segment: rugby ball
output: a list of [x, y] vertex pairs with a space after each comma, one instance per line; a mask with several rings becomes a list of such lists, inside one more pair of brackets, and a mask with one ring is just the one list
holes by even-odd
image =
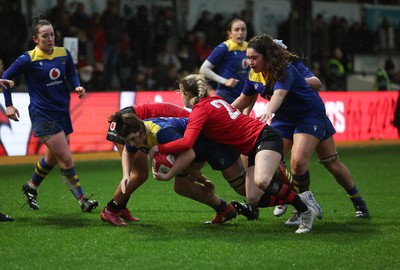
[[176, 157], [175, 155], [171, 154], [167, 154], [157, 153], [154, 157], [152, 161], [152, 165], [155, 171], [157, 172], [166, 174], [172, 167], [175, 161]]

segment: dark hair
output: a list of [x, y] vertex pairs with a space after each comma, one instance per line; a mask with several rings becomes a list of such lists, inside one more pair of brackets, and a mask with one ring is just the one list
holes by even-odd
[[265, 68], [266, 68], [268, 74], [267, 83], [271, 88], [277, 81], [282, 81], [286, 75], [288, 62], [289, 62], [291, 57], [286, 50], [276, 43], [273, 40], [269, 35], [264, 34], [262, 35], [256, 36], [250, 39], [247, 48], [252, 48], [258, 53], [262, 55], [266, 64]]
[[52, 25], [50, 21], [48, 21], [46, 17], [42, 15], [40, 15], [36, 17], [32, 20], [32, 35], [35, 36], [37, 35], [40, 27], [46, 25]]
[[232, 27], [234, 23], [239, 22], [243, 22], [246, 26], [246, 24], [242, 19], [236, 18], [232, 20], [227, 24], [227, 30], [226, 28], [227, 34], [232, 31]]
[[134, 133], [140, 132], [145, 133], [146, 131], [145, 127], [144, 122], [140, 119], [133, 113], [128, 113], [116, 112], [109, 117], [108, 122], [110, 123], [114, 123], [114, 129], [118, 136], [123, 137], [127, 137], [129, 134]]

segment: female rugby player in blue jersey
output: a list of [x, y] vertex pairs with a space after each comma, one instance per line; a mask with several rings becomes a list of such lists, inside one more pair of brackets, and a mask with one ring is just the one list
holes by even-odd
[[[181, 159], [187, 166], [193, 161], [196, 167], [191, 170], [188, 167], [188, 173], [181, 173], [176, 176], [174, 186], [175, 191], [179, 194], [205, 204], [213, 208], [217, 213], [215, 217], [207, 223], [214, 224], [221, 224], [231, 219], [236, 217], [237, 213], [234, 207], [216, 195], [213, 191], [213, 184], [202, 175], [197, 173], [206, 160], [214, 170], [223, 170], [228, 168], [238, 160], [239, 154], [234, 152], [228, 146], [217, 144], [202, 137], [197, 140], [193, 149], [188, 150], [179, 154], [175, 163], [179, 163]], [[185, 131], [188, 119], [168, 117], [164, 118], [151, 118], [143, 120], [133, 113], [121, 111], [110, 116], [109, 122], [113, 124], [113, 132], [126, 143], [121, 153], [121, 159], [123, 174], [123, 178], [121, 182], [125, 186], [129, 186], [132, 179], [131, 172], [136, 170], [136, 155], [146, 152], [155, 145], [167, 142], [181, 138]], [[119, 218], [123, 218], [126, 221], [137, 221], [137, 218], [125, 218], [128, 216], [124, 212], [126, 208], [126, 203], [122, 209], [113, 199], [101, 213], [101, 219], [115, 226], [124, 226], [128, 225]], [[216, 153], [210, 153], [208, 149], [221, 150]], [[119, 192], [131, 194], [123, 189]]]
[[[69, 136], [73, 131], [69, 110], [70, 104], [70, 89], [69, 84], [73, 86], [75, 91], [81, 99], [85, 97], [85, 89], [80, 84], [70, 52], [65, 47], [56, 47], [54, 29], [51, 23], [42, 16], [34, 18], [32, 26], [33, 41], [36, 43], [36, 47], [20, 56], [3, 74], [3, 79], [11, 79], [24, 74], [28, 89], [30, 99], [29, 112], [34, 136], [39, 138], [46, 146], [45, 155], [38, 161], [34, 172], [30, 180], [23, 184], [22, 189], [28, 200], [27, 202], [31, 208], [35, 210], [39, 209], [37, 201], [37, 190], [42, 181], [57, 163], [60, 167], [62, 176], [66, 184], [79, 203], [83, 212], [90, 212], [98, 206], [98, 202], [87, 198], [83, 191], [75, 170], [68, 142]], [[7, 117], [17, 122], [20, 115], [18, 109], [13, 106], [11, 95], [11, 89], [7, 88], [3, 91], [5, 99]]]
[[[247, 75], [250, 69], [247, 61], [246, 52], [247, 44], [246, 40], [247, 34], [247, 28], [245, 22], [239, 19], [233, 19], [228, 25], [227, 33], [228, 39], [217, 46], [203, 63], [199, 72], [209, 79], [218, 83], [215, 93], [225, 99], [228, 103], [232, 103], [240, 94], [242, 92]], [[249, 115], [250, 111], [246, 111], [245, 114]], [[214, 68], [218, 72], [213, 72]]]
[[[329, 119], [326, 115], [324, 103], [318, 94], [313, 88], [317, 88], [319, 84], [313, 75], [296, 56], [287, 51], [266, 34], [251, 39], [248, 44], [247, 53], [251, 70], [246, 81], [244, 90], [238, 99], [231, 105], [239, 109], [243, 109], [250, 105], [259, 94], [265, 98], [270, 98], [270, 102], [265, 113], [260, 116], [260, 120], [270, 120], [272, 125], [280, 132], [284, 140], [284, 152], [285, 156], [291, 149], [291, 167], [295, 188], [300, 193], [309, 189], [310, 179], [308, 164], [315, 149], [321, 163], [333, 174], [336, 180], [346, 191], [356, 210], [356, 217], [363, 218], [369, 217], [369, 213], [365, 202], [360, 195], [349, 170], [339, 159], [333, 137], [335, 130]], [[296, 213], [288, 221], [289, 226], [297, 223]]]

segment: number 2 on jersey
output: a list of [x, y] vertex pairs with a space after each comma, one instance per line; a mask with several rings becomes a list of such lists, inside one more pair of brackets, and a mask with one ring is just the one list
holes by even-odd
[[231, 119], [235, 119], [242, 113], [239, 110], [233, 111], [233, 108], [229, 106], [229, 105], [226, 101], [217, 99], [219, 100], [215, 100], [211, 101], [211, 105], [212, 105], [217, 108], [221, 108], [221, 104], [227, 110], [229, 115]]

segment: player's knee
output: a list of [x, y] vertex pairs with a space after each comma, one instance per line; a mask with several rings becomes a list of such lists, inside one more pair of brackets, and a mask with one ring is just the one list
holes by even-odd
[[262, 190], [266, 190], [270, 184], [271, 182], [274, 178], [273, 176], [266, 176], [256, 177], [255, 175], [254, 180], [254, 182], [258, 188]]
[[294, 158], [296, 159], [291, 160], [291, 168], [292, 174], [299, 175], [304, 173], [307, 169], [307, 161], [303, 159], [299, 158], [300, 159]]

